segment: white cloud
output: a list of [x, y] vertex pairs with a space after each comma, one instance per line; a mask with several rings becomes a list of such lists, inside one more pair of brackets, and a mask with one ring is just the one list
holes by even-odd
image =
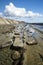
[[24, 16], [24, 14], [26, 14], [25, 8], [18, 8], [13, 5], [13, 3], [9, 3], [11, 4], [5, 6], [5, 11], [3, 11], [9, 15], [14, 16]]
[[39, 16], [37, 17], [42, 16], [41, 14], [32, 12], [33, 11], [26, 11], [26, 9], [24, 8], [20, 8], [16, 7], [13, 3], [9, 3], [11, 4], [5, 6], [5, 8], [4, 13], [9, 16], [15, 16], [28, 17], [35, 17]]
[[28, 16], [32, 17], [43, 16], [41, 14], [32, 12], [33, 11], [28, 11]]
[[4, 13], [0, 12], [0, 16], [3, 16], [3, 14]]

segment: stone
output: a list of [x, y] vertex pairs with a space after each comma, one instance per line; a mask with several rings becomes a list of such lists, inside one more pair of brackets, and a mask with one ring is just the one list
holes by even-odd
[[18, 60], [20, 57], [20, 53], [19, 52], [14, 50], [14, 51], [11, 56], [12, 59], [14, 60]]
[[19, 47], [23, 47], [23, 43], [22, 39], [18, 38], [15, 38], [15, 40], [13, 44], [13, 46]]
[[0, 44], [3, 48], [4, 47], [8, 46], [12, 44], [12, 41], [10, 37], [3, 34], [0, 36]]
[[26, 39], [26, 44], [29, 45], [36, 45], [37, 44], [36, 40], [32, 37], [30, 37]]

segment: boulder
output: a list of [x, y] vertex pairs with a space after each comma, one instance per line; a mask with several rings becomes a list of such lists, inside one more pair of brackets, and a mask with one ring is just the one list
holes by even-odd
[[29, 45], [36, 45], [37, 43], [37, 41], [32, 37], [28, 37], [26, 40], [26, 44]]
[[12, 59], [14, 60], [18, 60], [20, 57], [20, 53], [18, 51], [14, 51], [11, 56]]
[[4, 47], [8, 46], [12, 44], [12, 41], [10, 37], [3, 34], [1, 35], [0, 36], [0, 44], [3, 48]]
[[23, 47], [23, 43], [22, 39], [18, 38], [15, 38], [15, 40], [13, 44], [13, 46], [19, 47]]

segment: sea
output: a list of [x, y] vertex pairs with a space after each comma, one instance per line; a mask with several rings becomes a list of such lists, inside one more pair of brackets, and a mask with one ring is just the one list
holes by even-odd
[[43, 31], [43, 25], [35, 25], [33, 26], [41, 31]]

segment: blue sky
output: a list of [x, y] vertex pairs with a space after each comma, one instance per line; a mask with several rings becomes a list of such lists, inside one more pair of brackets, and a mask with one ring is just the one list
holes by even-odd
[[10, 18], [18, 20], [22, 20], [28, 22], [42, 22], [43, 24], [43, 0], [0, 0], [0, 16], [4, 16]]

